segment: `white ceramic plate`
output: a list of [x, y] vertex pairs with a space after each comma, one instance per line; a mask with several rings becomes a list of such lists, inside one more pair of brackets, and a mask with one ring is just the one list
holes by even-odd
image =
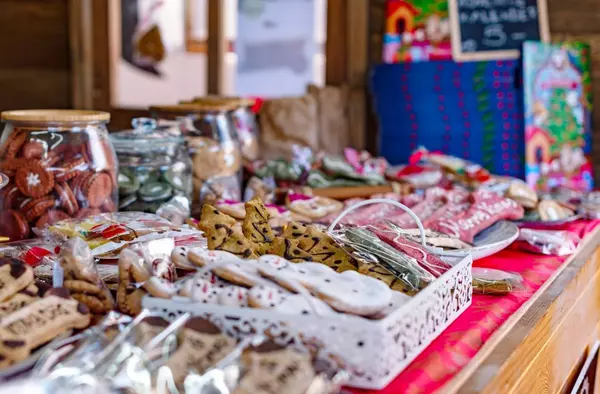
[[[500, 221], [477, 234], [474, 239], [473, 246], [470, 250], [464, 250], [472, 252], [473, 261], [490, 256], [506, 248], [518, 238], [519, 234], [519, 228], [515, 223], [508, 221]], [[455, 255], [457, 251], [456, 250], [447, 252], [447, 256], [451, 256]], [[439, 256], [444, 256], [446, 252], [439, 252]]]

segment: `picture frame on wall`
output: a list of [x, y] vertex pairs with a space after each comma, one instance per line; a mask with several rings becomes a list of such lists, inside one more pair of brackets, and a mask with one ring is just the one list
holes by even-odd
[[507, 1], [481, 0], [449, 0], [449, 9], [452, 43], [453, 60], [461, 62], [466, 61], [475, 61], [509, 59], [519, 58], [521, 51], [522, 43], [526, 41], [534, 41], [549, 42], [550, 36], [547, 5], [546, 0], [511, 0]]
[[589, 45], [577, 42], [557, 44], [549, 44], [537, 42], [525, 42], [523, 48], [523, 79], [525, 134], [525, 177], [528, 184], [539, 191], [549, 191], [558, 187], [564, 187], [575, 190], [590, 191], [594, 187], [591, 155], [591, 124], [592, 102], [591, 67], [591, 53]]

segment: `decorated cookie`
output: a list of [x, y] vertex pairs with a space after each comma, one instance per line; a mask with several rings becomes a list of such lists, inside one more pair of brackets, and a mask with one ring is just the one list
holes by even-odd
[[312, 261], [313, 259], [311, 255], [300, 248], [298, 240], [294, 239], [285, 239], [280, 237], [276, 237], [273, 241], [270, 248], [269, 247], [268, 253], [280, 256], [292, 262], [299, 262]]
[[173, 249], [171, 256], [171, 260], [176, 268], [184, 270], [195, 270], [196, 266], [188, 260], [188, 254], [189, 248], [185, 246], [178, 246]]
[[41, 197], [49, 193], [54, 188], [54, 177], [51, 172], [47, 171], [41, 164], [39, 161], [32, 161], [27, 164], [16, 171], [15, 178], [15, 183], [21, 193], [28, 197], [37, 198]]
[[202, 209], [201, 220], [199, 224], [199, 228], [204, 231], [207, 232], [211, 230], [214, 230], [216, 225], [223, 225], [227, 227], [232, 227], [237, 222], [234, 218], [221, 212], [217, 209], [209, 204], [205, 204]]
[[296, 213], [314, 220], [319, 219], [328, 215], [341, 211], [344, 207], [343, 203], [329, 198], [316, 196], [308, 199], [299, 199], [292, 201], [287, 205], [289, 209]]
[[327, 316], [336, 315], [337, 313], [325, 303], [319, 299], [306, 294], [293, 294], [280, 287], [266, 286], [260, 285], [252, 288], [248, 293], [248, 303], [252, 308], [267, 309], [271, 309], [274, 311], [287, 314]]
[[242, 355], [242, 361], [246, 369], [246, 372], [233, 392], [235, 394], [275, 393], [298, 394], [304, 394], [315, 377], [315, 372], [312, 365], [312, 359], [309, 353], [301, 353], [290, 348], [289, 349], [270, 343], [266, 343], [246, 349]]
[[8, 300], [15, 294], [29, 286], [33, 281], [33, 271], [31, 267], [20, 260], [9, 258], [0, 258], [0, 302]]
[[218, 304], [225, 306], [234, 307], [244, 307], [248, 306], [248, 289], [238, 286], [233, 286], [233, 285], [221, 289], [217, 297]]
[[463, 241], [468, 243], [472, 243], [475, 235], [500, 220], [506, 219], [513, 220], [517, 220], [522, 218], [524, 213], [523, 207], [513, 200], [508, 198], [501, 197], [494, 193], [481, 190], [472, 193], [473, 205], [461, 215], [451, 218], [440, 219], [431, 223], [429, 227], [433, 230], [441, 232], [459, 238]]
[[216, 203], [216, 208], [221, 212], [234, 218], [239, 220], [243, 220], [246, 214], [245, 206], [243, 202], [234, 202], [225, 201]]
[[187, 321], [180, 334], [181, 342], [178, 348], [169, 359], [166, 364], [172, 372], [175, 384], [180, 386], [191, 369], [201, 374], [216, 364], [233, 351], [236, 345], [236, 340], [222, 333], [220, 329], [209, 321], [199, 317], [194, 317]]
[[405, 294], [414, 295], [415, 291], [413, 287], [409, 287], [406, 282], [398, 278], [387, 269], [379, 264], [371, 263], [367, 263], [365, 264], [361, 264], [358, 272], [366, 276], [368, 276], [384, 283], [391, 289], [397, 291], [405, 293]]
[[69, 297], [66, 290], [53, 289], [51, 295], [38, 300], [3, 318], [0, 322], [0, 354], [16, 363], [27, 358], [33, 349], [51, 340], [62, 333], [71, 329], [82, 329], [87, 327], [90, 323], [89, 309], [84, 305]]
[[307, 231], [308, 227], [307, 225], [297, 222], [290, 222], [285, 228], [282, 234], [282, 237], [288, 239], [295, 239], [299, 237], [305, 233]]
[[216, 275], [225, 280], [234, 284], [249, 287], [253, 286], [261, 281], [261, 277], [257, 270], [257, 266], [250, 261], [245, 261], [230, 253], [221, 251], [208, 251], [201, 248], [197, 248], [189, 251], [188, 255], [190, 260], [195, 264], [202, 267], [203, 266], [217, 263], [221, 265], [212, 270]]
[[297, 238], [299, 247], [312, 256], [312, 260], [326, 265], [338, 272], [343, 272], [349, 270], [358, 270], [358, 263], [328, 235], [312, 226], [309, 226], [303, 235]]
[[270, 247], [275, 237], [269, 223], [270, 214], [268, 213], [267, 209], [258, 197], [254, 197], [253, 199], [245, 203], [246, 216], [245, 217], [242, 225], [243, 233], [247, 239], [256, 244], [260, 255], [266, 254]]
[[254, 249], [254, 246], [249, 240], [245, 238], [242, 232], [232, 226], [225, 224], [218, 223], [210, 226], [206, 226], [201, 224], [201, 229], [206, 233], [208, 247], [210, 250], [225, 251], [244, 258], [256, 258], [257, 256]]
[[189, 296], [190, 300], [200, 303], [209, 304], [218, 304], [219, 288], [207, 281], [199, 278], [197, 278], [191, 281], [191, 286], [189, 286]]
[[325, 265], [318, 263], [300, 263], [277, 269], [265, 264], [259, 265], [260, 274], [293, 291], [297, 288], [297, 284], [301, 285], [333, 308], [341, 312], [365, 316], [379, 312], [388, 304], [391, 298], [391, 291], [385, 284], [354, 271], [346, 271], [342, 273], [337, 273]]

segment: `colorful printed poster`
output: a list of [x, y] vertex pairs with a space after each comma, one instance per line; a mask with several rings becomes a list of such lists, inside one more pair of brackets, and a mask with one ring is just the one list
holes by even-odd
[[448, 0], [388, 0], [386, 6], [386, 12], [385, 33], [383, 39], [383, 63], [416, 62], [434, 60], [445, 60], [452, 59], [449, 18], [448, 13]]
[[592, 164], [589, 156], [591, 148], [591, 117], [592, 103], [590, 69], [590, 50], [588, 45], [580, 43], [554, 45], [535, 42], [525, 42], [523, 51], [525, 122], [525, 172], [527, 183], [541, 191], [547, 191], [559, 186], [585, 191], [593, 189]]

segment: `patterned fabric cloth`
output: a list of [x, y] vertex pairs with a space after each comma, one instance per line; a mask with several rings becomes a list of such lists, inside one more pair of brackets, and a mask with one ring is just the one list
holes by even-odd
[[[349, 389], [351, 393], [376, 393], [381, 394], [412, 393], [433, 393], [440, 389], [472, 359], [483, 345], [498, 328], [529, 299], [552, 275], [568, 257], [560, 257], [536, 255], [513, 249], [508, 249], [490, 257], [474, 262], [474, 266], [499, 269], [520, 273], [525, 281], [523, 289], [505, 296], [474, 295], [472, 305], [427, 348], [391, 383], [382, 391], [373, 391]], [[563, 228], [578, 235], [582, 238], [600, 224], [600, 220], [592, 221], [581, 220], [567, 225]]]

